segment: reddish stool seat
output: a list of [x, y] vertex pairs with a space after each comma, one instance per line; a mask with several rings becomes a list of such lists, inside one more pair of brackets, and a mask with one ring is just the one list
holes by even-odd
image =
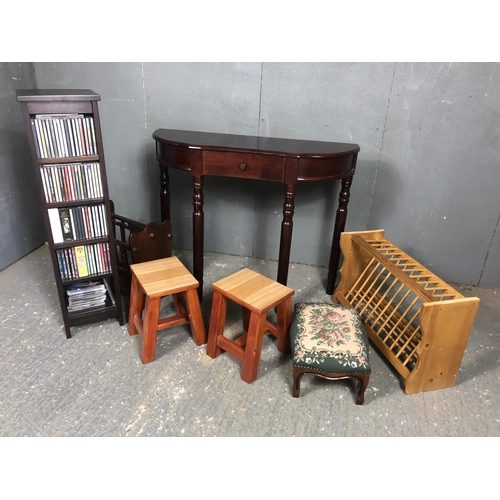
[[[207, 355], [214, 358], [221, 354], [222, 350], [226, 351], [244, 363], [240, 377], [247, 383], [253, 382], [257, 377], [264, 333], [269, 332], [277, 338], [278, 350], [285, 354], [291, 352], [289, 332], [292, 316], [292, 298], [294, 290], [276, 282], [249, 269], [243, 269], [211, 285], [214, 291], [207, 347]], [[243, 324], [245, 332], [235, 340], [231, 340], [223, 336], [224, 330], [228, 299], [233, 301], [242, 306]], [[277, 323], [273, 324], [267, 320], [267, 312], [276, 306]]]

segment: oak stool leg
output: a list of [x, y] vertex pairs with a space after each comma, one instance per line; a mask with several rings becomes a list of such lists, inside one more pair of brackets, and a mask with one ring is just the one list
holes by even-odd
[[141, 316], [144, 303], [144, 295], [141, 287], [135, 275], [132, 272], [131, 288], [129, 309], [128, 328], [129, 335], [136, 335], [138, 332], [137, 328], [136, 328], [134, 319], [136, 315]]
[[183, 293], [177, 293], [173, 295], [174, 309], [175, 307], [176, 314], [181, 315], [187, 315], [187, 308], [184, 297], [183, 298]]
[[191, 289], [186, 291], [187, 313], [188, 311], [189, 320], [194, 339], [197, 346], [205, 345], [206, 341], [206, 334], [201, 311], [197, 289]]
[[206, 352], [208, 356], [215, 358], [221, 354], [222, 350], [218, 345], [218, 338], [223, 334], [225, 323], [227, 308], [227, 298], [214, 289], [208, 337], [207, 351]]
[[287, 354], [291, 352], [290, 332], [290, 327], [292, 319], [292, 298], [290, 297], [277, 305], [277, 322], [278, 342], [277, 344], [278, 350], [284, 354]]
[[141, 361], [144, 364], [154, 361], [157, 337], [159, 315], [161, 298], [151, 298], [147, 297], [144, 315], [142, 338]]
[[254, 381], [257, 377], [264, 334], [266, 330], [266, 313], [260, 315], [254, 312], [252, 312], [250, 316], [250, 320], [246, 343], [241, 377], [245, 382], [250, 383]]
[[251, 311], [247, 308], [243, 306], [241, 307], [242, 315], [242, 326], [244, 331], [248, 333], [250, 319], [250, 315]]

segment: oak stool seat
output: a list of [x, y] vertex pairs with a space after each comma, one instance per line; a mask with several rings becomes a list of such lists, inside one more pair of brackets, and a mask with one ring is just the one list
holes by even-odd
[[290, 330], [291, 341], [293, 345], [293, 384], [292, 393], [293, 397], [300, 397], [300, 382], [304, 374], [315, 375], [328, 380], [343, 379], [355, 379], [358, 384], [357, 389], [356, 404], [361, 405], [364, 401], [364, 393], [369, 381], [371, 370], [369, 362], [369, 343], [367, 334], [357, 312], [353, 309], [338, 304], [318, 303], [296, 303], [294, 312], [294, 316]]
[[[257, 377], [264, 334], [268, 332], [277, 337], [277, 349], [285, 354], [291, 352], [289, 332], [292, 316], [292, 298], [294, 290], [255, 272], [245, 268], [212, 284], [213, 292], [213, 298], [207, 348], [207, 355], [214, 358], [220, 355], [223, 349], [244, 363], [240, 377], [247, 383], [252, 383]], [[242, 306], [243, 325], [244, 333], [233, 341], [223, 336], [224, 332], [228, 299]], [[276, 325], [266, 319], [268, 311], [276, 307]]]
[[[139, 333], [142, 341], [140, 356], [142, 363], [148, 363], [154, 360], [156, 347], [157, 331], [189, 322], [195, 343], [199, 346], [206, 343], [206, 337], [197, 290], [199, 283], [177, 257], [169, 257], [130, 265], [132, 275], [130, 299], [128, 329], [130, 336]], [[159, 319], [161, 298], [173, 295], [176, 314], [166, 318]]]

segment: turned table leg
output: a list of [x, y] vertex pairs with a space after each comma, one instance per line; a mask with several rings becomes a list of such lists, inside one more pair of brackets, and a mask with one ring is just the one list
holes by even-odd
[[161, 220], [162, 223], [165, 220], [170, 220], [170, 202], [169, 181], [168, 168], [164, 165], [160, 164], [160, 198]]
[[203, 176], [193, 176], [194, 193], [193, 200], [193, 205], [194, 209], [193, 214], [193, 274], [195, 278], [199, 283], [198, 291], [199, 301], [202, 302], [203, 290], [203, 278], [204, 268], [203, 264], [204, 242], [204, 217], [203, 206], [204, 202], [203, 187]]
[[342, 184], [341, 188], [332, 241], [327, 282], [326, 293], [332, 295], [335, 288], [335, 284], [340, 258], [340, 234], [344, 231], [347, 214], [347, 207], [350, 195], [350, 189], [353, 177], [353, 176], [342, 180]]
[[283, 219], [281, 229], [279, 256], [278, 266], [277, 281], [285, 286], [287, 282], [290, 255], [293, 225], [294, 203], [296, 187], [295, 185], [287, 184], [285, 191], [285, 201], [283, 207]]

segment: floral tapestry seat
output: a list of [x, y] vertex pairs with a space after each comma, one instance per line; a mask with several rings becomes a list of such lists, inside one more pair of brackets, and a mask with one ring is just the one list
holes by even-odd
[[315, 375], [330, 380], [351, 378], [358, 382], [357, 389], [356, 404], [362, 405], [364, 401], [364, 393], [369, 381], [371, 370], [369, 362], [369, 345], [367, 333], [355, 310], [338, 304], [318, 303], [297, 303], [295, 307], [294, 316], [290, 330], [291, 339], [293, 347], [293, 386], [292, 393], [293, 397], [300, 397], [300, 382], [304, 374]]

